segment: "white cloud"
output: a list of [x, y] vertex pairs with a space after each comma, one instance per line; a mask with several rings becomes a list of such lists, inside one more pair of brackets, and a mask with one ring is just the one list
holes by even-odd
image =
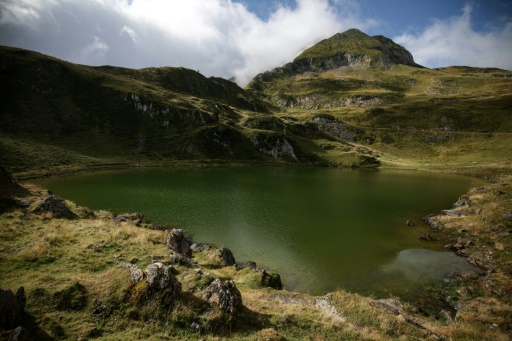
[[[241, 3], [230, 0], [190, 0], [184, 1], [150, 0], [2, 0], [0, 7], [0, 43], [36, 50], [70, 61], [96, 65], [100, 63], [130, 67], [165, 66], [182, 66], [200, 70], [203, 74], [227, 77], [236, 76], [239, 83], [243, 85], [258, 73], [281, 65], [291, 60], [304, 49], [319, 40], [351, 27], [356, 27], [363, 30], [374, 25], [374, 21], [362, 21], [356, 13], [357, 5], [351, 0], [298, 0], [293, 8], [277, 6], [266, 21], [253, 14]], [[27, 21], [39, 30], [28, 32]], [[53, 24], [47, 19], [52, 18]]]
[[464, 65], [484, 67], [492, 66], [507, 69], [512, 69], [512, 22], [508, 22], [502, 29], [483, 33], [474, 31], [471, 24], [471, 15], [474, 8], [470, 5], [465, 5], [461, 15], [447, 20], [436, 20], [418, 35], [406, 34], [393, 38], [396, 42], [406, 47], [413, 55], [417, 63], [430, 67], [437, 67], [453, 65]]
[[3, 0], [0, 4], [0, 25], [9, 24], [20, 24], [32, 29], [36, 29], [39, 22], [46, 21], [50, 21], [54, 20], [52, 13], [47, 10], [47, 6], [53, 7], [57, 4], [54, 0]]

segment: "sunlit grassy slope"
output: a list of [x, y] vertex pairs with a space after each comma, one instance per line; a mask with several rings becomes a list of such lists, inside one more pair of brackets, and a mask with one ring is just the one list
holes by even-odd
[[257, 76], [245, 90], [230, 81], [215, 77], [207, 78], [195, 71], [182, 68], [149, 68], [136, 70], [109, 66], [91, 67], [69, 63], [33, 52], [6, 47], [0, 48], [1, 75], [0, 125], [0, 162], [10, 170], [22, 176], [124, 165], [191, 162], [286, 163], [354, 167], [374, 167], [378, 166], [459, 170], [467, 172], [469, 168], [495, 170], [509, 167], [512, 126], [512, 71], [488, 68], [456, 67], [428, 69], [415, 64], [409, 51], [382, 36], [370, 37], [357, 30], [350, 30], [325, 40], [305, 51], [291, 63]]

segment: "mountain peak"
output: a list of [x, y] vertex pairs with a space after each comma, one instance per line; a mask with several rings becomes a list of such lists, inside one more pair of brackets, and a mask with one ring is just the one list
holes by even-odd
[[[353, 28], [341, 33], [336, 34], [330, 38], [321, 41], [307, 49], [296, 58], [293, 62], [300, 63], [307, 62], [311, 64], [319, 66], [327, 61], [329, 65], [336, 67], [345, 65], [360, 66], [380, 65], [386, 67], [392, 64], [401, 64], [418, 67], [410, 52], [403, 47], [395, 43], [390, 39], [380, 35], [371, 37], [357, 29]], [[339, 60], [337, 62], [332, 63], [333, 59]]]

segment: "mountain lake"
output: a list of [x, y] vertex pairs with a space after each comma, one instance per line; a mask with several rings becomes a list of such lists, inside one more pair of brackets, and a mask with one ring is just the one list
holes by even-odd
[[[259, 267], [279, 272], [286, 289], [318, 295], [339, 289], [385, 299], [394, 295], [404, 299], [413, 299], [422, 295], [422, 284], [441, 280], [452, 271], [478, 270], [463, 259], [445, 250], [439, 241], [423, 241], [418, 238], [424, 231], [436, 236], [421, 220], [423, 216], [450, 208], [457, 198], [481, 182], [473, 178], [444, 174], [388, 170], [365, 170], [302, 168], [263, 168], [242, 167], [236, 168], [178, 169], [136, 169], [90, 173], [43, 179], [34, 182], [58, 195], [95, 210], [104, 209], [117, 213], [140, 212], [153, 223], [182, 228], [197, 242], [207, 242], [230, 248], [238, 262], [255, 261]], [[413, 222], [414, 226], [407, 226], [406, 220]]]

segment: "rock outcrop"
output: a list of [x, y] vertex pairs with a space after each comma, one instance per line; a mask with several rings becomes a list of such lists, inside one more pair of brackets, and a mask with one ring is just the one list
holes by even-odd
[[183, 255], [187, 257], [192, 257], [192, 249], [190, 248], [191, 242], [185, 237], [182, 229], [172, 229], [169, 233], [167, 237], [167, 245], [170, 249], [176, 253]]
[[233, 281], [223, 281], [216, 279], [210, 284], [203, 294], [203, 299], [216, 305], [220, 309], [225, 312], [234, 315], [243, 306], [241, 294]]
[[277, 273], [272, 272], [268, 272], [265, 270], [262, 271], [261, 286], [264, 287], [269, 287], [278, 290], [282, 290], [283, 288], [280, 275]]
[[70, 210], [63, 199], [56, 195], [51, 195], [47, 196], [44, 200], [42, 204], [35, 208], [34, 213], [40, 214], [45, 213], [52, 213], [54, 218], [63, 218], [71, 220], [77, 218], [77, 215]]
[[294, 148], [288, 140], [283, 134], [275, 133], [271, 134], [257, 133], [251, 137], [251, 141], [258, 151], [262, 153], [273, 157], [274, 158], [283, 158], [288, 159], [294, 161], [298, 161]]

